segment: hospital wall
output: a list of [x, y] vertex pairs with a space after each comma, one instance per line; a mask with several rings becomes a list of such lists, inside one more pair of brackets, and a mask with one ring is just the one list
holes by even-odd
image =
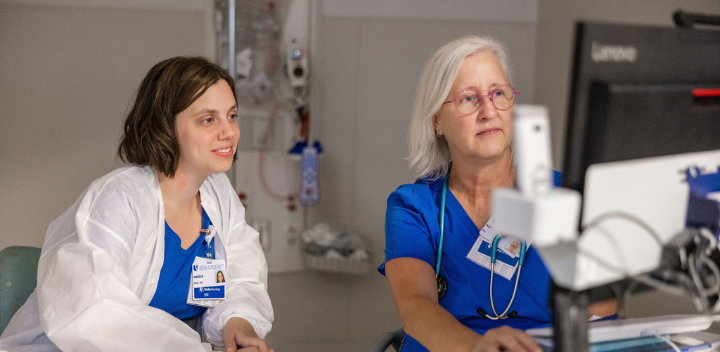
[[77, 199], [91, 181], [121, 165], [115, 155], [122, 129], [123, 120], [139, 83], [152, 65], [161, 60], [176, 55], [202, 55], [204, 47], [203, 29], [204, 19], [202, 12], [185, 10], [59, 6], [26, 6], [0, 1], [0, 213], [0, 222], [8, 228], [0, 236], [0, 248], [15, 245], [41, 246], [49, 222], [56, 218]]
[[[314, 131], [325, 147], [321, 168], [321, 203], [314, 211], [314, 219], [340, 222], [368, 238], [373, 246], [373, 268], [382, 263], [384, 246], [384, 219], [387, 196], [400, 185], [414, 181], [407, 164], [407, 133], [417, 82], [425, 62], [434, 51], [448, 41], [468, 33], [492, 35], [506, 44], [515, 68], [515, 83], [521, 91], [523, 102], [532, 102], [535, 43], [535, 31], [533, 22], [507, 21], [452, 20], [435, 18], [383, 18], [367, 13], [339, 14], [326, 13], [321, 19], [319, 35], [319, 70], [313, 73], [320, 76], [319, 86], [313, 91], [321, 96], [320, 111], [316, 111]], [[386, 280], [373, 269], [369, 275], [357, 277], [323, 274], [311, 272], [270, 276], [270, 294], [276, 309], [276, 329], [270, 340], [280, 339], [276, 345], [285, 350], [304, 351], [361, 351], [369, 346], [381, 333], [399, 328], [401, 324], [397, 316]]]
[[[13, 245], [41, 246], [47, 225], [78, 198], [83, 189], [94, 179], [122, 164], [114, 157], [123, 119], [141, 78], [154, 63], [173, 55], [201, 55], [207, 53], [206, 17], [201, 8], [184, 1], [175, 9], [165, 0], [159, 8], [137, 8], [142, 1], [127, 1], [128, 8], [89, 7], [90, 0], [76, 1], [84, 6], [57, 7], [17, 5], [18, 1], [0, 0], [0, 198], [1, 248]], [[506, 43], [515, 69], [515, 84], [522, 94], [519, 102], [548, 104], [552, 117], [555, 159], [560, 161], [574, 20], [587, 19], [669, 25], [669, 15], [675, 8], [720, 12], [717, 1], [633, 0], [556, 0], [535, 2], [533, 20], [487, 20], [440, 18], [427, 13], [413, 17], [384, 17], [371, 14], [327, 13], [319, 18], [317, 87], [314, 92], [321, 95], [315, 113], [315, 134], [327, 148], [321, 163], [321, 204], [312, 211], [313, 221], [330, 220], [343, 223], [369, 238], [373, 247], [373, 266], [382, 263], [384, 243], [384, 214], [386, 197], [400, 184], [414, 181], [407, 167], [407, 131], [415, 88], [422, 66], [431, 53], [444, 43], [463, 34], [489, 34]], [[374, 271], [366, 276], [347, 276], [309, 272], [274, 274], [269, 277], [270, 292], [277, 318], [269, 340], [278, 351], [363, 351], [380, 333], [400, 326], [385, 279]], [[692, 311], [688, 301], [657, 298], [673, 304], [652, 305], [656, 294], [640, 296], [628, 310], [632, 315], [665, 314], [670, 310]]]

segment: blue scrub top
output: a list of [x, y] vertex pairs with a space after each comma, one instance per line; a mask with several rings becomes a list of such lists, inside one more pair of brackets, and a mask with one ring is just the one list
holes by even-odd
[[[197, 240], [187, 249], [182, 249], [179, 237], [165, 221], [165, 244], [164, 261], [161, 270], [157, 288], [149, 306], [161, 309], [181, 320], [197, 317], [205, 312], [206, 308], [187, 304], [191, 275], [191, 267], [196, 257], [206, 258], [207, 243], [205, 241], [205, 235], [201, 233]], [[203, 208], [202, 213], [202, 228], [206, 229], [212, 224], [207, 214]], [[210, 242], [210, 248], [214, 248], [214, 238]]]
[[[509, 311], [517, 311], [518, 317], [495, 321], [480, 315], [477, 310], [481, 308], [493, 316], [489, 294], [490, 271], [470, 260], [467, 256], [478, 238], [479, 230], [449, 189], [446, 195], [444, 246], [440, 274], [447, 280], [448, 286], [446, 294], [438, 303], [464, 325], [481, 334], [490, 329], [505, 325], [522, 330], [549, 325], [551, 321], [551, 310], [548, 305], [551, 278], [535, 247], [529, 246], [522, 269], [514, 302]], [[413, 184], [401, 186], [388, 197], [385, 230], [386, 239], [385, 262], [395, 258], [408, 257], [426, 261], [434, 270], [439, 240], [439, 214], [443, 179], [432, 182], [418, 180]], [[517, 269], [511, 281], [495, 274], [493, 286], [493, 297], [497, 314], [503, 313], [511, 298], [517, 273]], [[423, 346], [407, 334], [402, 352], [427, 351]], [[498, 250], [498, 260], [514, 265], [513, 259]], [[555, 185], [560, 184], [560, 173], [555, 172]], [[385, 263], [377, 269], [385, 276]]]

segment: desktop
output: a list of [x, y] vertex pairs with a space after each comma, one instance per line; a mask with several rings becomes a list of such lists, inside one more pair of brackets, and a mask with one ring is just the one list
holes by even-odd
[[[628, 278], [648, 273], [662, 266], [663, 248], [685, 230], [690, 189], [688, 179], [692, 173], [718, 173], [720, 166], [720, 31], [711, 29], [669, 28], [591, 23], [577, 23], [570, 100], [567, 123], [564, 168], [564, 186], [582, 193], [583, 198], [572, 285], [556, 286], [552, 294], [555, 313], [553, 325], [564, 330], [556, 329], [554, 340], [558, 351], [586, 351], [588, 339], [586, 316], [572, 313], [573, 309], [583, 311], [591, 302], [610, 297], [597, 288]], [[592, 258], [584, 258], [583, 252], [593, 254]]]
[[[695, 222], [688, 227], [688, 207], [692, 182], [720, 172], [720, 30], [669, 28], [591, 23], [578, 23], [576, 32], [564, 167], [564, 189], [528, 196], [519, 191], [506, 189], [494, 191], [493, 210], [498, 231], [534, 241], [554, 280], [550, 304], [553, 309], [554, 343], [556, 351], [588, 352], [587, 306], [594, 301], [621, 296], [627, 287], [610, 286], [622, 282], [643, 280], [645, 285], [664, 283], [652, 274], [671, 272], [693, 278], [678, 290], [701, 297], [708, 304], [698, 305], [698, 311], [709, 313], [713, 298], [706, 294], [717, 287], [700, 287], [709, 280], [720, 283], [719, 259], [703, 253], [720, 253], [716, 237], [689, 227], [713, 227], [711, 223]], [[529, 216], [513, 220], [508, 215], [523, 211]], [[569, 223], [577, 227], [570, 239], [565, 232]], [[614, 295], [600, 294], [607, 286], [616, 288]], [[516, 111], [516, 121], [527, 117]], [[517, 155], [518, 164], [527, 157]], [[560, 212], [561, 206], [570, 210]], [[531, 165], [517, 165], [526, 169]]]
[[720, 52], [720, 31], [716, 30], [653, 27], [591, 23], [578, 23], [576, 27], [574, 55], [566, 135], [564, 166], [564, 186], [583, 192], [586, 170], [593, 164], [720, 149]]

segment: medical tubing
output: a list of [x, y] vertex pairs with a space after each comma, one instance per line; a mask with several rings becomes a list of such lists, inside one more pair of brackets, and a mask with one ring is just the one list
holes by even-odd
[[492, 243], [491, 256], [491, 264], [494, 264], [496, 261], [497, 254], [498, 244], [502, 237], [501, 238], [500, 234], [497, 234], [494, 238]]
[[443, 179], [443, 184], [441, 196], [440, 213], [439, 219], [440, 227], [440, 236], [439, 241], [437, 261], [435, 267], [436, 279], [439, 275], [440, 268], [441, 264], [443, 246], [444, 244], [444, 218], [446, 195], [447, 191], [447, 187], [449, 175]]
[[268, 123], [263, 134], [261, 148], [259, 152], [258, 163], [258, 177], [264, 191], [272, 198], [281, 201], [292, 199], [293, 194], [284, 195], [277, 193], [273, 190], [272, 190], [267, 181], [265, 170], [264, 159], [270, 132], [273, 128], [277, 115], [279, 112], [280, 106], [276, 104], [271, 111], [269, 116]]
[[488, 315], [490, 314], [486, 314], [486, 317], [492, 320], [497, 320], [502, 318], [497, 314], [497, 313], [494, 307], [493, 292], [493, 288], [494, 266], [494, 262], [491, 262], [491, 270], [490, 291], [490, 297], [491, 307], [495, 316], [496, 317], [492, 317]]
[[487, 314], [486, 317], [492, 320], [504, 319], [507, 318], [506, 314], [510, 308], [514, 300], [516, 293], [520, 274], [522, 266], [523, 265], [519, 265], [514, 288], [513, 294], [509, 303], [504, 312], [499, 316], [496, 311], [494, 306], [493, 291], [494, 263], [491, 263], [491, 269], [490, 292], [490, 297], [491, 307], [496, 317], [491, 317]]
[[526, 249], [526, 244], [524, 240], [521, 243], [521, 252], [519, 260], [519, 266], [514, 289], [513, 294], [509, 303], [504, 312], [500, 316], [496, 311], [494, 305], [493, 293], [494, 265], [496, 261], [498, 244], [502, 237], [498, 233], [493, 240], [491, 254], [491, 270], [490, 291], [490, 295], [491, 307], [496, 317], [491, 317], [486, 313], [486, 317], [492, 320], [504, 319], [507, 318], [506, 314], [510, 308], [514, 300], [519, 280], [520, 273], [524, 260]]

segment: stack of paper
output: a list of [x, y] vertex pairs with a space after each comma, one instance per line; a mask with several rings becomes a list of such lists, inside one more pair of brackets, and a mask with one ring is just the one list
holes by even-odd
[[[684, 315], [672, 315], [668, 316], [630, 319], [607, 320], [589, 323], [589, 333], [590, 351], [595, 352], [649, 352], [676, 351], [668, 342], [670, 340], [683, 352], [695, 352], [720, 350], [720, 335], [703, 332], [719, 317], [715, 316]], [[549, 351], [553, 351], [553, 331], [551, 327], [527, 330], [527, 333], [533, 337], [543, 349]]]

